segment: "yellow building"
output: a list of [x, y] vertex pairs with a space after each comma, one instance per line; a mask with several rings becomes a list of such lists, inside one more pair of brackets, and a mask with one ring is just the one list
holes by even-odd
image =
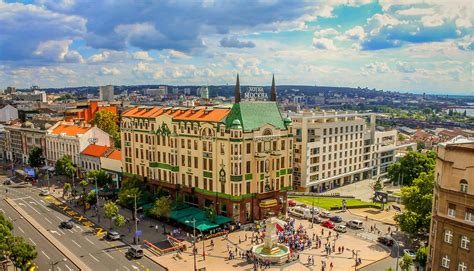
[[202, 107], [186, 108], [136, 107], [127, 111], [122, 114], [121, 128], [123, 169], [125, 173], [137, 175], [143, 179], [152, 190], [158, 187], [169, 189], [172, 196], [183, 195], [186, 203], [200, 208], [211, 207], [219, 214], [231, 217], [236, 221], [243, 223], [286, 212], [286, 192], [292, 185], [292, 152], [293, 140], [291, 130], [291, 120], [282, 118], [276, 102], [276, 89], [273, 82], [270, 101], [240, 101], [240, 86], [238, 76], [235, 91], [235, 104], [228, 107]]

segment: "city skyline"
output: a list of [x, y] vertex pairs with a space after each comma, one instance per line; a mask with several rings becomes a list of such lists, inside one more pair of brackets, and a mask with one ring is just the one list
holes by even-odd
[[111, 84], [117, 85], [164, 84], [177, 85], [232, 84], [238, 71], [241, 75], [243, 84], [269, 84], [268, 79], [274, 72], [279, 85], [313, 85], [365, 87], [406, 92], [437, 94], [473, 94], [472, 84], [473, 16], [469, 1], [432, 2], [402, 1], [330, 1], [312, 2], [260, 1], [248, 3], [229, 1], [195, 1], [149, 3], [136, 3], [120, 1], [99, 3], [67, 1], [58, 2], [46, 1], [0, 1], [0, 50], [0, 84], [2, 88], [10, 85], [22, 88], [34, 85], [45, 87], [58, 87]]

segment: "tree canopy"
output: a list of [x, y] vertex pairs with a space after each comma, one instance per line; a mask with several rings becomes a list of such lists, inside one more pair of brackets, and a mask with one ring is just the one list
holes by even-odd
[[419, 177], [414, 180], [412, 186], [406, 186], [401, 189], [401, 198], [405, 208], [404, 212], [396, 215], [395, 220], [399, 225], [401, 230], [412, 234], [416, 234], [420, 232], [429, 232], [431, 218], [432, 202], [434, 183], [434, 172], [432, 171], [428, 173], [422, 172]]
[[0, 211], [0, 255], [4, 255], [10, 259], [15, 267], [21, 268], [21, 270], [24, 270], [31, 265], [32, 261], [37, 257], [37, 253], [35, 247], [24, 240], [23, 237], [15, 236], [12, 234], [13, 227], [12, 223], [5, 218], [3, 214]]
[[71, 156], [67, 155], [64, 155], [64, 156], [57, 160], [55, 166], [55, 170], [56, 174], [60, 175], [64, 175], [70, 177], [70, 178], [75, 174], [76, 170], [76, 168], [73, 163], [72, 160]]
[[42, 149], [36, 146], [35, 146], [30, 150], [29, 155], [28, 162], [32, 168], [33, 167], [38, 168], [44, 166], [45, 162], [45, 158], [43, 157], [43, 153]]
[[150, 212], [156, 216], [159, 217], [163, 218], [168, 217], [171, 211], [172, 207], [172, 202], [170, 198], [165, 196], [161, 196], [163, 197], [158, 198], [155, 203], [153, 208], [152, 208]]
[[120, 148], [120, 135], [118, 123], [118, 118], [117, 114], [106, 110], [99, 110], [95, 115], [92, 121], [92, 123], [110, 135], [113, 139], [115, 143], [116, 148]]
[[105, 171], [101, 169], [97, 170], [92, 170], [87, 173], [87, 177], [95, 180], [96, 178], [98, 187], [102, 187], [110, 185], [112, 182], [112, 177]]
[[426, 154], [415, 151], [410, 151], [409, 153], [388, 168], [388, 175], [392, 181], [392, 182], [396, 182], [400, 181], [400, 185], [410, 185], [414, 179], [419, 177], [422, 172], [429, 172], [433, 170], [435, 166], [436, 160], [436, 153], [432, 151], [428, 151]]

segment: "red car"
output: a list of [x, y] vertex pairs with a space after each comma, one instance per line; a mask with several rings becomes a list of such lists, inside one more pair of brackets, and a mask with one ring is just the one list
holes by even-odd
[[293, 200], [288, 200], [288, 206], [292, 207], [296, 206], [296, 202]]
[[332, 229], [336, 226], [335, 225], [332, 221], [328, 220], [321, 222], [321, 224], [324, 228], [325, 227]]

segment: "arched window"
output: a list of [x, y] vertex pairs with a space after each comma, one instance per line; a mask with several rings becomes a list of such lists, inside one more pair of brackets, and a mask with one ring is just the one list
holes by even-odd
[[265, 136], [270, 135], [272, 135], [272, 130], [270, 129], [265, 129], [263, 132], [264, 137]]
[[460, 191], [466, 193], [467, 193], [468, 188], [468, 184], [466, 180], [464, 179], [463, 178], [460, 182]]

